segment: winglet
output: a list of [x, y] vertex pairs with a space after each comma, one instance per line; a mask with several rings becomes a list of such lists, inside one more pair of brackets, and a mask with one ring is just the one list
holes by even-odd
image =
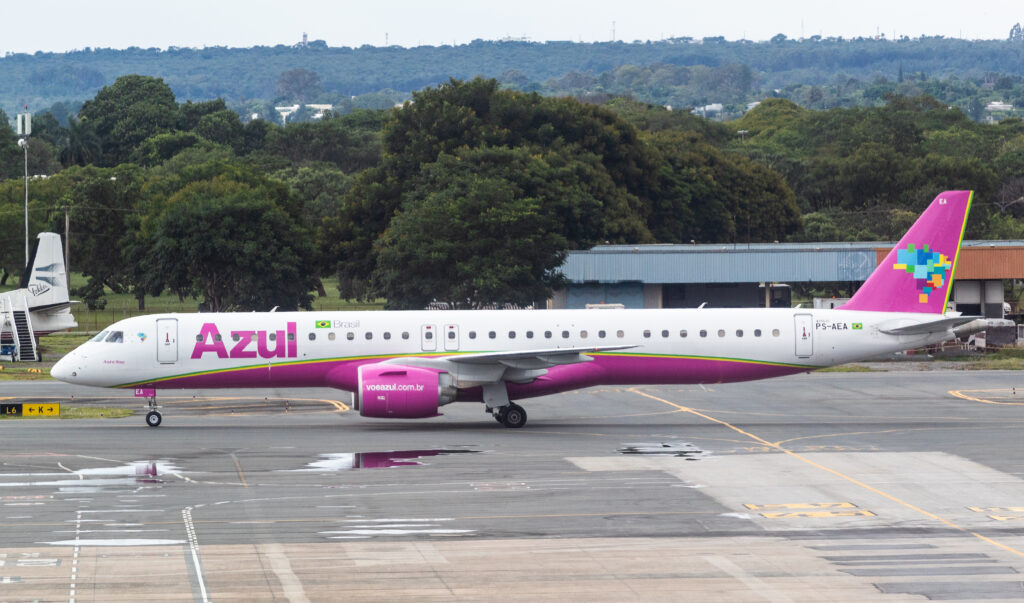
[[950, 296], [956, 266], [973, 195], [973, 191], [946, 191], [937, 196], [895, 247], [878, 266], [850, 300], [839, 309], [848, 310], [932, 313], [942, 314], [945, 310]]

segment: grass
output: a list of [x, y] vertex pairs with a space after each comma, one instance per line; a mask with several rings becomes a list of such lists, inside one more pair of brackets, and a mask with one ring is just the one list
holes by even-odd
[[0, 366], [0, 381], [26, 381], [53, 380], [49, 373], [49, 365], [43, 366], [39, 366], [44, 363], [2, 363]]

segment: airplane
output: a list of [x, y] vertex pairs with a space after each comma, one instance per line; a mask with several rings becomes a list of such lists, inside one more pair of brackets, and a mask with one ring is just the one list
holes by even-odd
[[523, 428], [527, 419], [525, 409], [514, 401], [598, 385], [707, 384], [761, 379], [798, 373], [946, 341], [967, 329], [981, 330], [974, 317], [945, 312], [973, 192], [948, 190], [937, 197], [845, 306], [835, 309], [710, 309], [518, 310], [161, 314], [120, 320], [58, 361], [50, 374], [70, 384], [135, 389], [135, 396], [148, 398], [147, 424], [155, 428], [163, 421], [156, 400], [157, 389], [331, 387], [352, 393], [352, 407], [365, 417], [413, 419], [439, 416], [439, 408], [453, 402], [483, 402], [485, 411], [506, 427]]
[[17, 356], [17, 360], [40, 360], [36, 345], [40, 336], [77, 327], [77, 323], [70, 310], [71, 304], [60, 235], [44, 232], [38, 234], [38, 242], [23, 275], [18, 289], [0, 293], [0, 343], [6, 349], [4, 355]]

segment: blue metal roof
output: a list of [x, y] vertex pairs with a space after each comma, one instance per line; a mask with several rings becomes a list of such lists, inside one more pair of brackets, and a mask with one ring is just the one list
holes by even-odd
[[[878, 249], [890, 249], [896, 244], [892, 242], [831, 242], [819, 243], [700, 244], [696, 245], [605, 245], [582, 251], [570, 251], [562, 268], [563, 274], [573, 283], [591, 282], [606, 283], [631, 282], [654, 283], [738, 283], [761, 282], [837, 282], [865, 280], [876, 267]], [[1024, 246], [1024, 241], [965, 241], [963, 246]]]

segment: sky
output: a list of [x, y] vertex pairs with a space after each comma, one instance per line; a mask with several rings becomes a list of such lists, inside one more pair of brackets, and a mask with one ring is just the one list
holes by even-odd
[[257, 0], [34, 0], [31, 4], [0, 0], [5, 26], [0, 34], [0, 55], [9, 52], [58, 52], [86, 48], [249, 46], [295, 45], [306, 31], [310, 40], [324, 40], [329, 46], [394, 45], [404, 46], [462, 44], [478, 39], [525, 38], [533, 40], [611, 41], [657, 40], [672, 37], [724, 36], [728, 39], [766, 40], [780, 32], [793, 39], [815, 35], [852, 37], [938, 35], [971, 39], [1006, 39], [1013, 23], [1024, 22], [1024, 3], [1019, 0], [935, 0], [911, 2], [904, 0], [859, 0], [855, 2], [831, 2], [827, 0], [731, 0], [727, 2], [678, 0], [395, 0], [277, 1]]

